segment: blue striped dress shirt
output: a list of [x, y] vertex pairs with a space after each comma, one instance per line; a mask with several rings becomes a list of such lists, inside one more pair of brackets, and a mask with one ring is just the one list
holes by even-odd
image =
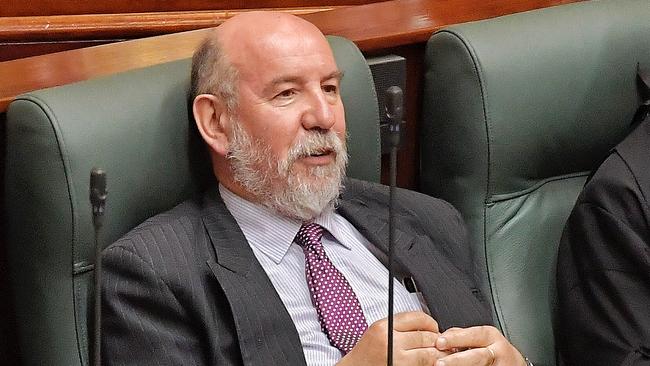
[[[308, 365], [334, 365], [342, 356], [341, 352], [330, 344], [326, 335], [322, 332], [316, 311], [312, 303], [305, 276], [305, 263], [303, 251], [293, 240], [301, 225], [300, 221], [284, 217], [265, 207], [245, 200], [219, 184], [219, 189], [222, 199], [242, 230], [257, 259], [265, 270], [294, 323], [297, 330]], [[335, 212], [329, 212], [316, 218], [315, 222], [328, 230], [322, 240], [326, 253], [332, 262], [344, 275], [358, 297], [369, 325], [387, 316], [388, 303], [387, 298], [387, 268], [372, 254], [378, 250], [370, 243], [343, 217]], [[395, 280], [394, 313], [423, 310], [416, 294], [409, 293], [402, 284]]]

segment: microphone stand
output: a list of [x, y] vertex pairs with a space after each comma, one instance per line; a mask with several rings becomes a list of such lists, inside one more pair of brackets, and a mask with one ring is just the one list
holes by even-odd
[[394, 207], [396, 180], [397, 152], [400, 141], [400, 125], [402, 120], [403, 110], [403, 94], [402, 89], [396, 86], [391, 86], [386, 90], [385, 97], [386, 114], [389, 124], [390, 161], [389, 172], [390, 177], [389, 200], [389, 231], [388, 254], [388, 332], [387, 349], [387, 366], [393, 366], [393, 332], [394, 292], [394, 261], [393, 248], [395, 224], [393, 211]]
[[102, 271], [101, 254], [102, 248], [99, 242], [99, 233], [103, 223], [103, 217], [105, 210], [105, 204], [107, 195], [106, 182], [106, 174], [104, 170], [93, 167], [90, 177], [90, 199], [92, 207], [94, 232], [95, 259], [94, 274], [94, 329], [93, 366], [101, 366], [101, 277]]

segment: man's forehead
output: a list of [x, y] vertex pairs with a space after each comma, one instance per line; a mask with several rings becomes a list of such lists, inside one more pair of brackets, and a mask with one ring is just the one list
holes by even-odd
[[333, 60], [332, 51], [327, 41], [322, 35], [291, 32], [283, 30], [279, 30], [261, 35], [256, 34], [252, 35], [249, 34], [237, 36], [229, 40], [228, 54], [232, 56], [232, 63], [245, 63], [249, 61], [255, 61], [266, 62], [278, 59], [287, 59], [293, 57], [302, 57], [316, 55], [322, 57], [324, 61], [329, 61]]
[[323, 34], [312, 24], [300, 18], [288, 14], [272, 12], [252, 12], [239, 15], [225, 22], [217, 28], [217, 36], [224, 49], [233, 65], [243, 65], [251, 61], [264, 62], [273, 58], [279, 58], [295, 56], [303, 56], [310, 53], [328, 54], [332, 59], [331, 49]]
[[338, 78], [340, 73], [328, 43], [324, 40], [324, 45], [315, 45], [296, 42], [295, 38], [286, 42], [279, 42], [277, 38], [270, 42], [262, 42], [246, 47], [241, 47], [231, 54], [231, 62], [238, 71], [242, 80], [252, 78], [263, 80], [267, 83], [277, 83], [285, 81], [303, 81], [307, 78], [315, 78], [322, 79]]
[[249, 63], [240, 69], [240, 81], [246, 83], [250, 86], [254, 85], [262, 92], [271, 92], [276, 88], [288, 84], [306, 84], [314, 82], [338, 82], [342, 79], [343, 74], [334, 63], [319, 64], [313, 63], [305, 67], [275, 67], [268, 65], [265, 67], [254, 67], [253, 63]]

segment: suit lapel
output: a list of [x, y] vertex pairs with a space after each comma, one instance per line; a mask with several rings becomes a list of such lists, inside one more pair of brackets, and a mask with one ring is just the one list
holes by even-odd
[[[388, 217], [382, 217], [377, 213], [370, 209], [365, 202], [357, 198], [348, 201], [344, 200], [341, 201], [338, 209], [339, 213], [352, 223], [359, 232], [379, 249], [386, 256], [388, 252], [388, 246], [389, 232]], [[407, 253], [415, 239], [413, 235], [399, 229], [399, 224], [395, 231], [395, 253]], [[397, 275], [402, 277], [411, 275], [410, 271], [403, 272], [407, 269], [402, 267], [406, 264], [401, 261], [403, 255], [395, 255], [398, 263]], [[380, 258], [383, 264], [387, 265], [387, 260]]]
[[[411, 224], [403, 217], [404, 211], [397, 213], [394, 250], [396, 266], [395, 271], [397, 278], [412, 277], [423, 295], [433, 318], [437, 320], [442, 330], [454, 326], [465, 326], [481, 324], [490, 324], [491, 320], [484, 307], [473, 293], [474, 291], [465, 280], [465, 275], [448, 260], [439, 250], [434, 238], [421, 234], [415, 234]], [[372, 243], [387, 256], [389, 235], [388, 212], [385, 202], [377, 206], [373, 200], [364, 197], [377, 197], [377, 191], [369, 195], [362, 190], [356, 193], [353, 189], [347, 199], [342, 199], [339, 206], [339, 212], [349, 221]]]
[[306, 365], [301, 343], [295, 326], [266, 273], [257, 260], [233, 217], [228, 211], [217, 192], [213, 191], [207, 197], [208, 202], [203, 213], [203, 223], [214, 248], [216, 260], [206, 262], [226, 295], [233, 316], [244, 365]]

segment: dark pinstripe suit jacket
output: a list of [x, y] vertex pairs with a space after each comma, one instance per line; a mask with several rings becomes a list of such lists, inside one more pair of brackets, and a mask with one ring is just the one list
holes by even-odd
[[[298, 334], [287, 311], [246, 241], [236, 222], [226, 208], [215, 189], [200, 199], [188, 201], [167, 212], [149, 219], [104, 251], [102, 351], [105, 365], [306, 365]], [[491, 323], [491, 318], [474, 283], [465, 230], [459, 214], [446, 202], [406, 190], [397, 190], [395, 258], [403, 275], [412, 276], [422, 292], [433, 315], [443, 329], [452, 326], [465, 326]], [[371, 242], [386, 252], [388, 234], [387, 215], [388, 189], [384, 186], [349, 179], [338, 210]]]

